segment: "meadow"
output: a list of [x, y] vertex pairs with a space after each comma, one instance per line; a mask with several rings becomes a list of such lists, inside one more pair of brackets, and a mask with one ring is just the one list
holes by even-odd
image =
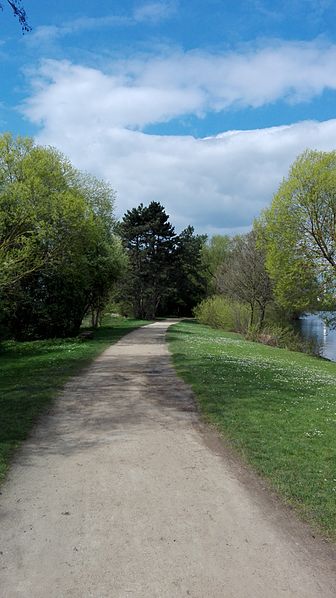
[[178, 374], [192, 386], [203, 418], [218, 429], [244, 461], [252, 465], [255, 470], [270, 482], [272, 488], [290, 504], [296, 507], [301, 516], [330, 538], [336, 539], [336, 365], [332, 362], [300, 353], [272, 347], [244, 340], [239, 334], [226, 332], [192, 322], [183, 322], [172, 327], [168, 333], [170, 348]]

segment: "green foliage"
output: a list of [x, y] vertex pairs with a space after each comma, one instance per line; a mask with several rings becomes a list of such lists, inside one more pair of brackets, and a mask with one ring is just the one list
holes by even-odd
[[119, 229], [127, 254], [129, 262], [129, 268], [121, 287], [122, 305], [127, 310], [131, 304], [134, 316], [146, 318], [153, 318], [158, 314], [190, 315], [193, 307], [206, 295], [206, 280], [202, 260], [202, 250], [207, 237], [200, 235], [195, 235], [192, 227], [187, 227], [180, 235], [176, 235], [173, 227], [170, 223], [163, 207], [158, 202], [151, 202], [148, 207], [140, 206], [129, 211], [125, 215]]
[[286, 349], [292, 351], [301, 352], [318, 356], [320, 352], [320, 348], [316, 342], [303, 339], [299, 333], [289, 326], [282, 326], [278, 324], [266, 325], [261, 329], [256, 326], [249, 327], [245, 335], [246, 340], [249, 340], [262, 343], [271, 346]]
[[266, 308], [265, 319], [265, 325], [279, 325], [283, 327], [287, 327], [295, 325], [295, 320], [296, 322], [301, 312], [288, 308], [284, 308], [274, 301], [268, 304]]
[[76, 333], [87, 310], [100, 308], [108, 298], [108, 293], [124, 264], [123, 252], [114, 232], [113, 208], [114, 192], [106, 185], [75, 170], [66, 158], [54, 149], [35, 146], [30, 139], [13, 139], [8, 133], [0, 137], [0, 282], [2, 311], [5, 315], [10, 333], [17, 338], [64, 336]]
[[27, 200], [25, 191], [22, 187], [23, 170], [22, 163], [33, 147], [32, 140], [20, 138], [14, 141], [8, 133], [0, 137], [0, 260], [1, 264], [0, 273], [0, 287], [9, 286], [28, 272], [34, 271], [43, 261], [44, 256], [41, 249], [36, 256], [39, 241], [44, 233], [44, 227], [38, 229], [38, 234], [33, 236], [32, 232], [37, 229], [39, 216]]
[[208, 294], [212, 294], [216, 292], [216, 278], [219, 269], [227, 260], [231, 250], [231, 238], [226, 235], [213, 235], [210, 239], [202, 248], [202, 269], [204, 272], [207, 279], [208, 290]]
[[189, 226], [181, 232], [175, 240], [175, 246], [173, 254], [173, 265], [171, 271], [171, 281], [169, 286], [172, 290], [165, 303], [162, 307], [165, 313], [181, 316], [190, 316], [194, 307], [205, 297], [207, 290], [207, 277], [203, 263], [203, 250], [206, 239], [206, 235], [195, 235], [193, 227]]
[[217, 251], [211, 251], [207, 247], [205, 253], [212, 256], [215, 274], [213, 284], [221, 296], [212, 296], [197, 307], [194, 311], [197, 319], [201, 322], [215, 327], [247, 333], [248, 328], [255, 328], [260, 330], [263, 326], [266, 313], [273, 307], [273, 295], [271, 283], [265, 267], [265, 253], [263, 248], [256, 246], [256, 233], [252, 231], [246, 235], [240, 235], [230, 239], [226, 237], [215, 236], [213, 246]]
[[336, 264], [336, 152], [305, 151], [296, 161], [291, 168], [288, 178], [284, 180], [274, 198], [270, 209], [266, 210], [260, 220], [256, 225], [267, 250], [267, 268], [274, 283], [276, 298], [280, 305], [304, 311], [325, 305], [335, 304]]
[[214, 328], [221, 328], [228, 331], [245, 332], [248, 330], [250, 318], [250, 311], [247, 305], [223, 296], [213, 296], [202, 301], [194, 310], [194, 314], [196, 318], [200, 323], [208, 325]]
[[226, 259], [218, 269], [217, 276], [217, 287], [219, 291], [234, 300], [249, 305], [250, 309], [250, 326], [257, 325], [260, 329], [264, 322], [265, 314], [267, 305], [273, 300], [273, 295], [271, 282], [265, 266], [265, 250], [257, 245], [257, 234], [252, 230], [249, 234], [235, 236], [231, 242], [231, 249]]
[[253, 324], [250, 323], [250, 306], [221, 295], [211, 297], [204, 300], [194, 309], [194, 313], [195, 317], [199, 323], [207, 325], [211, 327], [241, 333], [248, 340], [264, 344], [275, 347], [284, 348], [293, 351], [299, 351], [310, 354], [319, 355], [319, 347], [317, 343], [305, 340], [293, 328], [288, 321], [279, 319], [279, 314], [272, 318], [268, 318], [261, 329], [259, 323]]
[[321, 527], [324, 532], [336, 539], [335, 463], [336, 459], [335, 413], [336, 391], [336, 372], [334, 363], [297, 353], [246, 341], [239, 335], [212, 329], [192, 323], [182, 323], [169, 329], [168, 338], [177, 370], [186, 382], [192, 386], [200, 409], [207, 421], [211, 422], [239, 453], [246, 460], [259, 472], [269, 480], [277, 492], [298, 509], [306, 519]]
[[172, 226], [169, 222], [168, 217], [163, 208], [158, 202], [151, 202], [147, 208], [141, 204], [137, 208], [127, 211], [120, 226], [120, 234], [127, 252], [129, 263], [128, 273], [123, 285], [123, 294], [125, 299], [133, 303], [133, 312], [136, 317], [151, 319], [155, 317], [161, 301], [170, 291], [170, 274], [172, 269], [174, 244], [176, 235]]

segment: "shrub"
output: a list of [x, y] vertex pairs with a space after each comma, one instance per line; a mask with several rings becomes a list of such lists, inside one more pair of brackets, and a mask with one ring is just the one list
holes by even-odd
[[195, 317], [200, 323], [208, 325], [214, 328], [219, 328], [230, 331], [245, 333], [247, 330], [250, 317], [249, 309], [246, 305], [236, 301], [234, 301], [222, 296], [214, 296], [204, 300], [195, 308], [194, 313]]

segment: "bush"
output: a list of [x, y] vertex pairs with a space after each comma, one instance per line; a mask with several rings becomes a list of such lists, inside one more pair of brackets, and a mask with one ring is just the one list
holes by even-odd
[[315, 355], [320, 355], [320, 348], [317, 342], [304, 340], [299, 334], [289, 327], [274, 324], [265, 326], [262, 330], [252, 327], [249, 328], [245, 335], [245, 339], [276, 347], [283, 348], [293, 351], [297, 351]]
[[248, 306], [239, 302], [227, 298], [222, 296], [213, 296], [201, 302], [194, 310], [195, 317], [200, 323], [208, 325], [214, 328], [219, 328], [230, 331], [245, 333], [248, 329], [250, 314]]

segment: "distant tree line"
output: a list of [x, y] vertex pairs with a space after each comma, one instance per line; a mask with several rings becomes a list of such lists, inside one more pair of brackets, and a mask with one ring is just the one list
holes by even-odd
[[[227, 299], [226, 307], [235, 313], [228, 317], [227, 309], [224, 318], [225, 326], [240, 332], [245, 332], [249, 329], [254, 328], [261, 330], [265, 321], [267, 307], [274, 303], [274, 298], [271, 280], [266, 268], [266, 256], [265, 249], [259, 244], [257, 232], [253, 230], [249, 233], [232, 237], [216, 235], [205, 245], [203, 252], [203, 262], [208, 274], [208, 288], [207, 297], [212, 297], [218, 295]], [[209, 306], [215, 309], [217, 304], [210, 299], [204, 306], [204, 313], [209, 313]], [[216, 321], [218, 326], [221, 326], [221, 318], [210, 314], [211, 323]], [[219, 309], [223, 309], [223, 302], [218, 302]], [[198, 315], [201, 315], [201, 311], [197, 310]]]
[[97, 327], [107, 305], [113, 300], [122, 313], [151, 320], [159, 315], [192, 315], [192, 310], [206, 294], [208, 281], [202, 265], [202, 252], [207, 237], [195, 234], [191, 226], [177, 235], [163, 207], [155, 202], [129, 210], [119, 224], [114, 217], [115, 192], [108, 184], [75, 169], [63, 155], [53, 148], [40, 147], [28, 138], [14, 138], [9, 134], [0, 136], [0, 323], [2, 334], [18, 339], [27, 339], [76, 335], [85, 316], [90, 315], [92, 326]]
[[[210, 299], [204, 302], [197, 311], [199, 318], [215, 325], [225, 324], [236, 328], [249, 334], [253, 331], [260, 334], [265, 326], [287, 324], [303, 312], [310, 311], [335, 310], [336, 304], [336, 152], [322, 152], [307, 150], [294, 162], [286, 179], [282, 182], [269, 207], [255, 220], [252, 232], [234, 237], [216, 236], [205, 246], [212, 288], [209, 295], [222, 297], [222, 301]], [[326, 319], [329, 325], [336, 326], [336, 317], [328, 315]], [[238, 307], [246, 307], [244, 321], [242, 326], [242, 311]]]
[[[156, 201], [128, 210], [121, 221], [117, 222], [114, 215], [115, 192], [108, 184], [77, 170], [57, 149], [35, 145], [32, 139], [3, 134], [0, 139], [0, 325], [3, 334], [18, 339], [77, 335], [84, 316], [90, 316], [92, 326], [97, 327], [107, 306], [112, 306], [123, 314], [151, 320], [159, 316], [191, 316], [197, 306], [209, 297], [220, 296], [233, 308], [238, 329], [262, 331], [270, 320], [287, 320], [305, 310], [334, 308], [336, 299], [336, 152], [306, 152], [296, 161], [274, 197], [270, 208], [263, 212], [249, 233], [233, 237], [217, 235], [208, 240], [206, 235], [197, 235], [191, 225], [177, 234], [163, 206]], [[208, 301], [205, 311], [210, 313]]]

